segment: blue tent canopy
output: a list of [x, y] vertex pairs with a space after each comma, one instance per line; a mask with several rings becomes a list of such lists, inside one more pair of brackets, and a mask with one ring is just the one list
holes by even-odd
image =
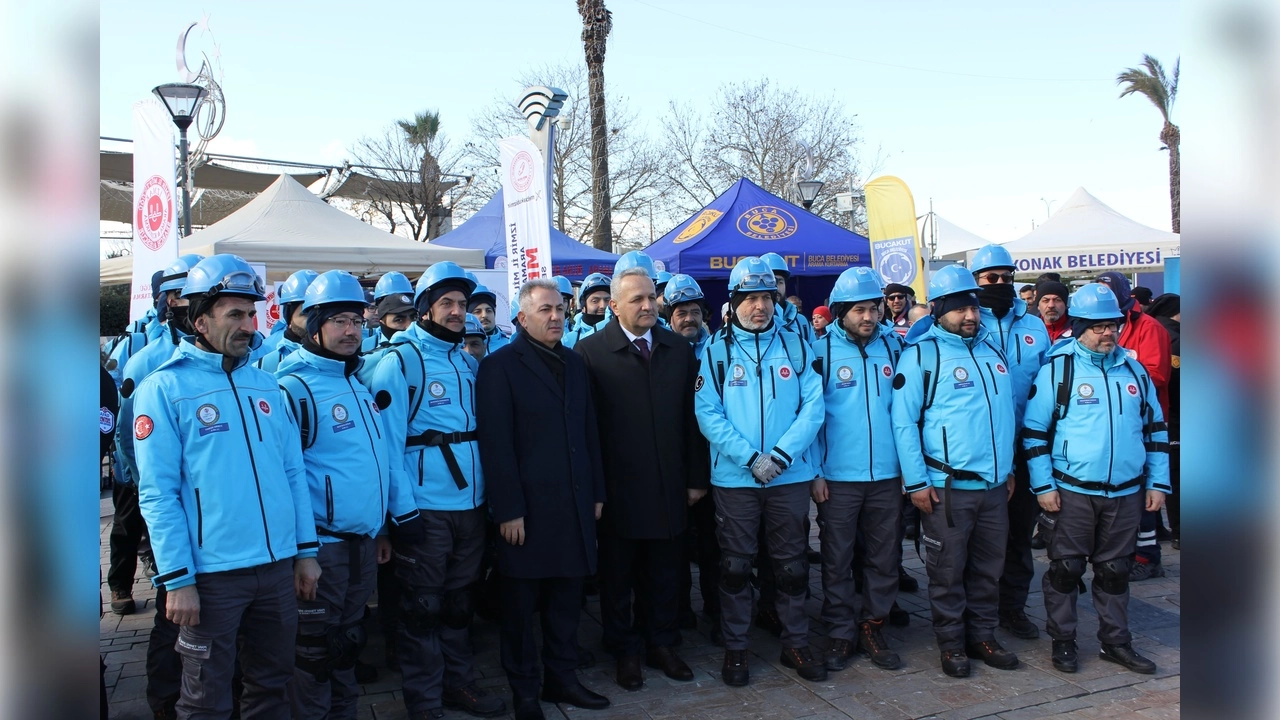
[[833, 276], [852, 266], [870, 266], [870, 248], [868, 239], [817, 216], [764, 190], [746, 178], [741, 179], [697, 213], [645, 249], [650, 256], [665, 263], [667, 271], [687, 274], [696, 278], [727, 277], [739, 258], [773, 252], [785, 257], [795, 276]]
[[[474, 215], [455, 229], [434, 240], [432, 244], [453, 247], [485, 250], [485, 266], [493, 269], [498, 258], [506, 259], [502, 191], [500, 191]], [[550, 231], [550, 248], [554, 275], [562, 275], [574, 281], [581, 281], [586, 275], [596, 272], [611, 274], [614, 264], [619, 256], [578, 242], [553, 227]]]

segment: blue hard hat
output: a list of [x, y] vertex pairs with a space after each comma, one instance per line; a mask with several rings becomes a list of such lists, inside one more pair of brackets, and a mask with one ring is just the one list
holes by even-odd
[[473, 290], [468, 301], [468, 307], [469, 309], [480, 303], [486, 303], [496, 308], [497, 304], [496, 293], [482, 284], [477, 284]]
[[376, 283], [373, 294], [375, 303], [382, 298], [394, 294], [401, 294], [412, 295], [414, 291], [413, 286], [405, 275], [395, 270], [384, 274]]
[[612, 276], [616, 277], [625, 271], [635, 267], [643, 267], [647, 272], [651, 280], [656, 282], [658, 277], [657, 269], [651, 257], [644, 252], [636, 250], [625, 253], [615, 264]]
[[999, 245], [989, 244], [976, 251], [970, 263], [970, 272], [974, 273], [993, 268], [1002, 268], [1017, 269], [1009, 250]]
[[584, 302], [588, 295], [594, 292], [601, 291], [610, 291], [611, 284], [611, 280], [608, 276], [601, 273], [593, 273], [585, 277], [578, 291], [578, 297], [580, 303]]
[[277, 300], [280, 305], [297, 302], [303, 302], [309, 286], [320, 274], [313, 270], [305, 269], [293, 273], [281, 286]]
[[788, 278], [791, 276], [791, 270], [786, 260], [778, 254], [773, 252], [762, 254], [760, 257], [770, 268], [773, 272], [782, 274]]
[[204, 259], [189, 270], [181, 296], [205, 295], [209, 298], [225, 295], [248, 298], [257, 301], [264, 301], [266, 297], [265, 289], [262, 281], [245, 259], [238, 256], [229, 254], [217, 254]]
[[1090, 320], [1120, 320], [1124, 319], [1124, 314], [1120, 309], [1116, 294], [1107, 285], [1100, 283], [1090, 283], [1083, 286], [1071, 296], [1069, 303], [1069, 314], [1071, 318]]
[[426, 291], [442, 284], [450, 282], [463, 285], [465, 289], [464, 294], [469, 297], [476, 287], [477, 283], [469, 277], [467, 272], [453, 261], [442, 261], [431, 266], [422, 274], [418, 280], [414, 294], [414, 303]]
[[312, 281], [306, 291], [302, 306], [303, 311], [322, 305], [341, 303], [365, 305], [364, 289], [360, 284], [358, 279], [349, 273], [339, 270], [330, 270], [320, 275]]
[[699, 285], [694, 278], [685, 274], [674, 274], [668, 281], [663, 293], [664, 304], [668, 307], [673, 307], [678, 304], [696, 301], [705, 301], [705, 297]]
[[933, 274], [930, 279], [928, 291], [928, 300], [932, 301], [945, 296], [965, 292], [979, 292], [979, 288], [971, 273], [962, 266], [957, 264], [945, 266]]
[[572, 297], [575, 295], [571, 281], [565, 276], [558, 275], [553, 277], [553, 280], [557, 283], [560, 294]]
[[853, 303], [870, 300], [882, 300], [884, 296], [878, 273], [867, 267], [852, 267], [842, 272], [835, 283], [830, 296], [830, 303], [849, 302]]
[[732, 270], [728, 287], [730, 295], [764, 291], [773, 292], [777, 291], [777, 282], [772, 269], [763, 259], [756, 257], [747, 257], [740, 260]]
[[673, 276], [672, 273], [665, 271], [658, 271], [655, 286], [661, 293], [661, 289], [670, 281]]
[[482, 336], [486, 335], [482, 325], [476, 316], [467, 312], [465, 319], [465, 325], [464, 336]]
[[198, 254], [181, 255], [177, 260], [162, 271], [159, 286], [156, 292], [164, 292], [172, 290], [181, 290], [185, 285], [188, 271], [206, 257]]

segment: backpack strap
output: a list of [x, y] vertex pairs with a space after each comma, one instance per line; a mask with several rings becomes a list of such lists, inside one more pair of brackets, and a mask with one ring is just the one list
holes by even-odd
[[314, 396], [307, 383], [297, 373], [290, 373], [278, 379], [279, 384], [283, 388], [299, 422], [301, 433], [301, 445], [304, 450], [313, 446], [316, 438], [316, 430], [319, 422], [317, 405]]
[[[411, 422], [420, 408], [424, 394], [425, 374], [425, 362], [420, 352], [413, 342], [401, 342], [392, 346], [391, 351], [396, 354], [408, 386], [409, 398], [409, 412], [405, 419]], [[407, 352], [404, 348], [412, 350], [413, 358], [406, 358]]]
[[[923, 434], [925, 413], [935, 400], [940, 370], [940, 354], [936, 341], [931, 338], [927, 338], [916, 343], [917, 357], [920, 367], [924, 368], [922, 376], [923, 390], [924, 394], [917, 424]], [[924, 357], [925, 353], [925, 347], [929, 348], [928, 352], [932, 357], [932, 363], [926, 362]], [[933, 369], [927, 369], [931, 363]]]

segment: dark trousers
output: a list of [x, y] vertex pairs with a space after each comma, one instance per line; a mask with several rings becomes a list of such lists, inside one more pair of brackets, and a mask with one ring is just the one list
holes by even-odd
[[1040, 510], [1037, 499], [1030, 489], [1030, 477], [1022, 452], [1015, 452], [1014, 459], [1015, 491], [1008, 503], [1009, 532], [1006, 544], [1004, 568], [999, 585], [999, 613], [1006, 614], [1025, 610], [1031, 584], [1034, 578], [1035, 570], [1031, 544]]
[[[809, 489], [807, 482], [759, 488], [714, 488], [719, 542], [723, 554], [748, 559], [756, 557], [762, 519], [767, 536], [770, 560], [780, 562], [805, 558], [808, 547], [807, 528], [808, 523]], [[731, 593], [721, 585], [721, 624], [726, 649], [745, 650], [748, 646], [747, 636], [751, 621], [752, 594], [749, 582], [741, 591]], [[783, 626], [782, 643], [784, 648], [808, 647], [808, 617], [804, 610], [805, 594], [794, 595], [777, 592], [775, 606]]]
[[[689, 509], [690, 538], [685, 547], [692, 547], [692, 554], [699, 570], [699, 587], [703, 602], [702, 611], [706, 616], [719, 619], [720, 611], [719, 583], [721, 552], [716, 536], [715, 505], [713, 493], [709, 492]], [[687, 611], [692, 613], [691, 595], [692, 587], [692, 576], [688, 561], [681, 563], [682, 571], [681, 612]]]
[[[298, 600], [298, 637], [297, 656], [306, 660], [323, 662], [330, 657], [327, 645], [328, 634], [343, 626], [357, 625], [362, 621], [366, 604], [373, 591], [376, 574], [376, 542], [372, 537], [322, 544], [317, 559], [322, 571], [314, 601]], [[296, 666], [291, 691], [294, 720], [355, 720], [359, 690], [353, 665], [344, 669], [328, 668], [323, 680], [310, 670]]]
[[[428, 533], [426, 541], [418, 546], [395, 549], [398, 575], [404, 600], [410, 600], [421, 595], [438, 595], [438, 606], [453, 605], [456, 601], [449, 598], [450, 593], [468, 593], [468, 607], [470, 587], [478, 577], [484, 547], [486, 510], [483, 506], [472, 510], [456, 511], [419, 510]], [[411, 714], [442, 707], [443, 688], [457, 689], [474, 683], [473, 657], [467, 627], [452, 620], [439, 622], [435, 630], [425, 631], [413, 628], [409, 618], [400, 617], [397, 650], [401, 666], [405, 704]]]
[[[855, 639], [858, 621], [884, 620], [896, 599], [901, 548], [898, 538], [900, 518], [901, 480], [892, 479], [873, 482], [827, 482], [828, 500], [817, 505], [822, 559], [823, 603], [822, 618], [828, 625], [831, 638], [850, 640]], [[866, 543], [861, 565], [861, 609], [858, 608], [853, 569], [856, 539], [860, 534]]]
[[[1131, 642], [1127, 618], [1128, 590], [1121, 594], [1105, 593], [1098, 587], [1096, 573], [1099, 564], [1128, 556], [1134, 551], [1135, 535], [1146, 492], [1141, 491], [1117, 498], [1092, 496], [1061, 489], [1059, 493], [1061, 505], [1059, 513], [1047, 513], [1042, 531], [1049, 531], [1047, 548], [1050, 560], [1074, 557], [1088, 558], [1095, 568], [1095, 579], [1092, 585], [1092, 599], [1099, 621], [1098, 639], [1103, 643], [1120, 644]], [[1042, 583], [1047, 617], [1046, 630], [1052, 638], [1062, 640], [1076, 639], [1078, 588], [1064, 594], [1053, 588], [1046, 573]]]
[[232, 678], [237, 657], [237, 639], [240, 638], [239, 661], [243, 672], [244, 688], [241, 704], [241, 716], [244, 720], [289, 719], [291, 715], [288, 691], [294, 668], [294, 649], [298, 612], [294, 585], [293, 558], [245, 569], [197, 575], [197, 582], [200, 604], [200, 625], [181, 628], [176, 649], [183, 659], [182, 690], [177, 709], [179, 718], [197, 720], [230, 717], [232, 708]]
[[[635, 539], [619, 537], [611, 522], [598, 523], [599, 574], [601, 614], [605, 646], [618, 656], [641, 655], [647, 647], [674, 646], [679, 640], [677, 621], [681, 565], [684, 561], [683, 535], [666, 539]], [[632, 609], [633, 595], [637, 606], [644, 607], [643, 623], [633, 622]]]
[[[965, 640], [980, 641], [993, 639], [998, 620], [999, 577], [1004, 567], [1004, 555], [1008, 535], [1007, 486], [1001, 483], [987, 490], [937, 490], [940, 499], [929, 514], [922, 514], [922, 531], [921, 544], [925, 547], [931, 609], [935, 635], [940, 650], [963, 651]], [[949, 526], [947, 518], [948, 501], [954, 526]]]
[[179, 634], [179, 627], [167, 619], [167, 591], [161, 586], [157, 591], [155, 600], [156, 612], [147, 650], [146, 665], [148, 703], [154, 713], [158, 713], [166, 709], [173, 710], [181, 692], [182, 660], [175, 647]]
[[400, 593], [400, 587], [396, 575], [396, 566], [394, 554], [388, 562], [376, 566], [376, 582], [378, 602], [378, 609], [377, 616], [379, 625], [387, 642], [393, 642], [399, 613]]
[[546, 682], [565, 687], [577, 684], [578, 648], [576, 638], [581, 612], [583, 577], [530, 579], [503, 577], [502, 622], [500, 637], [501, 661], [516, 700], [537, 698], [541, 684], [538, 671], [538, 649], [534, 633], [534, 611], [540, 610], [543, 643], [541, 654]]
[[128, 483], [117, 481], [113, 487], [112, 494], [114, 513], [113, 525], [109, 538], [109, 567], [107, 575], [108, 586], [114, 592], [132, 593], [137, 564], [139, 549], [145, 549], [144, 540], [146, 533], [146, 526], [139, 508], [137, 486], [133, 483]]

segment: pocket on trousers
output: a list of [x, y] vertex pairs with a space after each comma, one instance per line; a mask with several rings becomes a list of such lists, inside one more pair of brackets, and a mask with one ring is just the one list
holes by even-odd
[[328, 603], [320, 601], [314, 601], [298, 600], [298, 635], [316, 635], [323, 634], [328, 623], [330, 610]]
[[192, 631], [186, 627], [181, 627], [175, 645], [175, 650], [181, 658], [182, 666], [181, 681], [182, 693], [196, 703], [208, 705], [213, 699], [209, 695], [218, 689], [209, 685], [209, 673], [205, 670], [210, 664], [212, 653], [212, 638]]
[[943, 541], [930, 537], [922, 531], [920, 534], [920, 540], [925, 549], [925, 559], [926, 567], [932, 569], [938, 568], [941, 562], [942, 554], [944, 546]]

